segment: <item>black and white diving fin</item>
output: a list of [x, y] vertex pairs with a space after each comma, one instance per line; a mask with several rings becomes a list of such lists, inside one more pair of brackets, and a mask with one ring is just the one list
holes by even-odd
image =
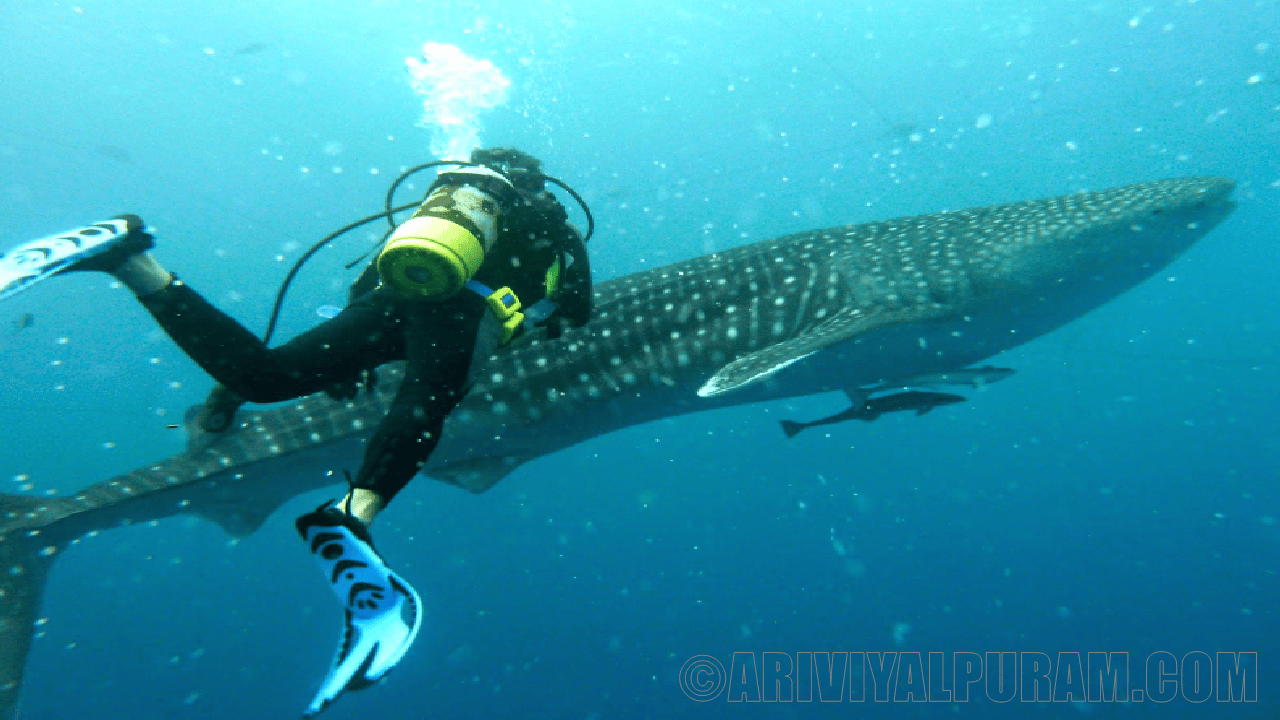
[[71, 266], [106, 252], [129, 235], [131, 230], [140, 230], [140, 226], [131, 228], [128, 216], [97, 223], [21, 244], [0, 256], [0, 299], [4, 299], [25, 290], [41, 280], [67, 269]]
[[363, 525], [330, 505], [297, 519], [297, 527], [345, 608], [345, 623], [339, 646], [323, 683], [303, 715], [307, 718], [317, 715], [347, 690], [359, 690], [375, 684], [400, 662], [416, 638], [422, 623], [421, 599], [416, 591], [402, 578], [388, 567], [373, 547], [371, 539]]

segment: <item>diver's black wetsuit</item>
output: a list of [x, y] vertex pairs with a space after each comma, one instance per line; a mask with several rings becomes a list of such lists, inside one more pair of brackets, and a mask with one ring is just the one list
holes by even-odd
[[[444, 302], [405, 298], [386, 285], [363, 294], [338, 315], [277, 348], [268, 349], [262, 341], [178, 279], [140, 300], [177, 344], [214, 379], [250, 402], [276, 402], [311, 394], [358, 377], [366, 371], [391, 361], [407, 360], [405, 378], [388, 413], [372, 437], [354, 486], [373, 491], [387, 502], [407, 484], [427, 460], [438, 441], [445, 418], [467, 392], [473, 368], [488, 358], [474, 358], [479, 328], [490, 310], [481, 296], [465, 289]], [[511, 287], [526, 309], [546, 296], [545, 275], [563, 248], [572, 258], [554, 298], [559, 306], [554, 320], [582, 326], [590, 317], [592, 292], [588, 258], [579, 233], [568, 224], [565, 211], [550, 193], [521, 193], [523, 204], [504, 219], [501, 232], [474, 279], [492, 288]]]

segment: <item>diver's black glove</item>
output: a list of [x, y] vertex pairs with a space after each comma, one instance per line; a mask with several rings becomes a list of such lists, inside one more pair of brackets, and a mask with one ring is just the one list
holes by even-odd
[[547, 339], [553, 339], [557, 338], [562, 334], [564, 327], [564, 320], [559, 316], [558, 312], [553, 312], [542, 320], [533, 323], [533, 327], [545, 329]]
[[556, 309], [545, 319], [536, 323], [535, 326], [545, 328], [549, 339], [557, 338], [567, 329], [584, 326], [590, 319], [592, 311], [592, 292], [588, 275], [585, 285], [573, 274], [566, 273], [566, 279], [551, 299]]

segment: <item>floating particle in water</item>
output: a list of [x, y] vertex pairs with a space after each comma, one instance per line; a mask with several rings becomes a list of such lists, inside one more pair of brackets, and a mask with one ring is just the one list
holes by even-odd
[[975, 121], [974, 126], [978, 129], [983, 129], [988, 127], [992, 124], [994, 117], [989, 113], [983, 113]]
[[256, 54], [270, 47], [266, 43], [258, 42], [254, 42], [241, 47], [233, 51], [233, 54], [238, 55], [249, 55]]

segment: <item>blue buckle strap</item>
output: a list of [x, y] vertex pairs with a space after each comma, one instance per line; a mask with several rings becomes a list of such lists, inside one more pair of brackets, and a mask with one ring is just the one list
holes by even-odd
[[463, 287], [481, 296], [485, 301], [490, 310], [503, 328], [500, 344], [505, 347], [520, 330], [525, 318], [521, 310], [522, 306], [520, 300], [510, 288], [505, 286], [494, 290], [476, 280], [469, 280]]

